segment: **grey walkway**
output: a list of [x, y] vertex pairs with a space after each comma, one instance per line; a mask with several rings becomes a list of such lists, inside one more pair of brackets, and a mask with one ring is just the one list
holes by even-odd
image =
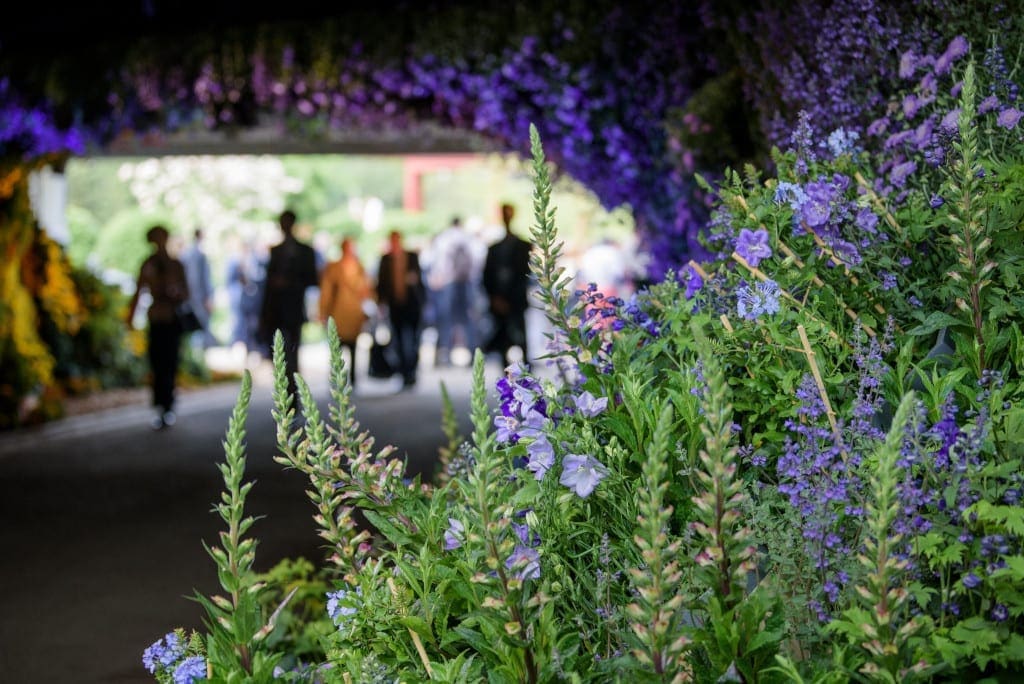
[[[221, 480], [215, 465], [222, 457], [221, 443], [238, 389], [235, 383], [184, 393], [179, 401], [179, 424], [165, 431], [152, 432], [147, 407], [130, 407], [58, 421], [36, 429], [0, 435], [0, 684], [44, 683], [152, 682], [140, 663], [142, 649], [174, 627], [201, 627], [202, 611], [188, 597], [197, 589], [207, 594], [217, 588], [214, 567], [200, 542], [214, 543], [221, 524], [211, 508], [220, 496]], [[254, 374], [254, 391], [248, 423], [248, 479], [256, 480], [247, 509], [250, 514], [266, 516], [256, 523], [258, 570], [267, 569], [281, 558], [303, 555], [318, 562], [321, 556], [302, 476], [271, 461], [275, 450], [268, 368]], [[460, 416], [467, 416], [472, 373], [466, 368], [445, 369], [442, 374], [427, 367], [415, 389], [395, 394], [387, 382], [361, 379], [355, 402], [359, 421], [377, 438], [377, 445], [393, 444], [407, 457], [410, 473], [430, 473], [441, 442], [439, 381], [444, 379]], [[325, 356], [323, 346], [303, 350], [301, 370], [326, 407]], [[489, 396], [500, 367], [488, 365]]]

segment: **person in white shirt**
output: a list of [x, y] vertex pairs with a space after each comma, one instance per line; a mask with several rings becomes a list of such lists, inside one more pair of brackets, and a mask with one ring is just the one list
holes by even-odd
[[[438, 331], [437, 354], [437, 366], [450, 365], [450, 355], [457, 341], [472, 352], [478, 345], [477, 291], [479, 287], [482, 266], [480, 249], [474, 236], [465, 229], [459, 216], [455, 216], [444, 230], [438, 234], [432, 247], [432, 257], [430, 271], [430, 286], [436, 293], [435, 315]], [[461, 339], [456, 335], [457, 331], [461, 332]]]

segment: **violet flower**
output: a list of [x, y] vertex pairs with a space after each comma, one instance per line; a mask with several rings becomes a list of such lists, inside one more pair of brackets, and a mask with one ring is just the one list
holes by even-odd
[[519, 543], [505, 562], [505, 567], [510, 570], [515, 570], [515, 577], [520, 580], [531, 579], [538, 579], [540, 575], [539, 553], [537, 550]]
[[595, 417], [607, 409], [608, 397], [595, 398], [593, 394], [585, 389], [582, 393], [574, 398], [576, 410], [582, 415], [589, 418]]
[[453, 518], [449, 518], [449, 526], [444, 535], [444, 550], [450, 551], [461, 547], [464, 541], [465, 533], [464, 525], [460, 520]]
[[542, 435], [537, 438], [527, 447], [528, 461], [526, 465], [526, 469], [534, 473], [534, 477], [538, 481], [542, 480], [546, 473], [554, 465], [554, 451], [552, 446], [546, 436]]
[[589, 455], [567, 454], [563, 461], [563, 471], [560, 478], [561, 484], [574, 490], [577, 495], [582, 498], [587, 498], [607, 475], [607, 468], [596, 459]]
[[743, 227], [740, 232], [736, 245], [735, 251], [753, 267], [757, 267], [761, 261], [772, 256], [772, 250], [769, 244], [769, 236], [767, 230], [763, 229], [752, 231]]

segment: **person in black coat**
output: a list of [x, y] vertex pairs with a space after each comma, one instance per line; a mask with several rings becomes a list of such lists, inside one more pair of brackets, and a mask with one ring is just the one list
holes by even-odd
[[282, 333], [289, 390], [294, 396], [296, 389], [294, 376], [298, 371], [298, 355], [302, 326], [307, 321], [305, 299], [306, 288], [317, 286], [319, 280], [314, 250], [310, 246], [299, 241], [293, 235], [296, 218], [294, 211], [286, 210], [281, 214], [279, 221], [283, 236], [282, 242], [271, 248], [266, 268], [263, 300], [261, 305], [259, 330], [264, 343], [272, 345], [273, 335], [278, 329]]
[[501, 208], [505, 234], [503, 239], [489, 247], [482, 275], [483, 286], [488, 296], [490, 312], [494, 326], [492, 336], [483, 350], [488, 353], [495, 352], [502, 354], [504, 363], [510, 363], [509, 352], [514, 345], [521, 349], [524, 365], [529, 362], [525, 321], [525, 313], [528, 307], [527, 295], [530, 277], [530, 259], [531, 245], [511, 232], [511, 222], [514, 216], [514, 206], [504, 203]]
[[401, 234], [397, 231], [391, 231], [389, 251], [382, 256], [379, 263], [377, 278], [377, 298], [380, 305], [387, 307], [395, 351], [398, 358], [398, 371], [402, 374], [404, 388], [412, 387], [415, 383], [418, 365], [420, 325], [425, 297], [425, 288], [417, 253], [406, 251], [402, 244]]

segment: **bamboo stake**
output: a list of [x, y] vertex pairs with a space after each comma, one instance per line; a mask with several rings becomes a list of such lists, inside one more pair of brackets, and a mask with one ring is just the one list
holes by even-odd
[[815, 353], [811, 347], [806, 331], [802, 324], [798, 324], [797, 328], [800, 336], [803, 347], [803, 352], [807, 358], [814, 379], [826, 410], [826, 414], [837, 443], [841, 445], [843, 443], [838, 427], [836, 419], [836, 415], [833, 409], [817, 364], [815, 358]]
[[[787, 257], [792, 259], [799, 269], [804, 269], [804, 264], [799, 258], [786, 244], [779, 241], [779, 247]], [[838, 298], [846, 313], [853, 321], [857, 322], [860, 320], [858, 314], [843, 302], [836, 292]], [[812, 274], [812, 282], [820, 288], [826, 288], [825, 284], [816, 274]], [[869, 335], [874, 338], [876, 334], [873, 328], [861, 322], [862, 326]], [[876, 308], [882, 313], [885, 313], [883, 308], [876, 304]]]

